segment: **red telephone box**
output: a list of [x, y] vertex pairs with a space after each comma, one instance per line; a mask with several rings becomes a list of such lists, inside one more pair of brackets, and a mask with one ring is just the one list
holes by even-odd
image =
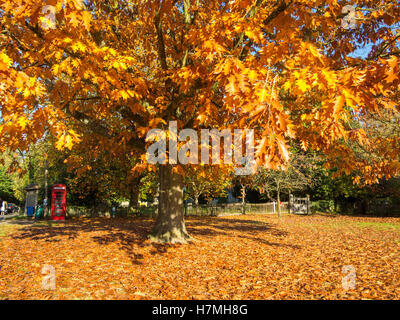
[[66, 185], [60, 184], [56, 184], [58, 185], [53, 185], [52, 190], [52, 197], [51, 210], [52, 220], [65, 220], [66, 210]]

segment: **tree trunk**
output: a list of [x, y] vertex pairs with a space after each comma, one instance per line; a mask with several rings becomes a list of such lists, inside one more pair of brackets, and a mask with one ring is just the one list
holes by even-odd
[[137, 210], [139, 206], [139, 185], [140, 179], [134, 179], [130, 187], [129, 202], [129, 212], [136, 211], [138, 211]]
[[246, 187], [242, 185], [241, 191], [242, 203], [242, 214], [244, 215], [246, 214], [245, 205], [246, 191]]
[[281, 211], [280, 198], [280, 193], [278, 190], [277, 195], [278, 209], [278, 217], [282, 216], [281, 215]]
[[198, 198], [199, 200], [199, 195], [195, 195], [194, 198], [195, 196], [195, 214], [198, 215], [198, 210], [199, 202]]
[[184, 181], [182, 176], [172, 171], [173, 166], [168, 164], [166, 165], [160, 165], [159, 169], [160, 183], [159, 201], [157, 218], [151, 234], [150, 239], [156, 242], [181, 243], [187, 242], [190, 238], [186, 230], [184, 219], [183, 190]]
[[367, 206], [368, 207], [367, 201], [365, 198], [361, 200], [361, 213], [362, 215], [366, 215], [368, 210]]

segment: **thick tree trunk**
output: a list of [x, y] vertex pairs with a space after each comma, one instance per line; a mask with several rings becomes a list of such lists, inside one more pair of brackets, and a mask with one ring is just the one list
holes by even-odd
[[186, 230], [184, 219], [183, 190], [183, 177], [180, 175], [172, 171], [173, 166], [168, 164], [166, 165], [160, 165], [159, 171], [160, 181], [159, 203], [158, 208], [158, 215], [150, 237], [151, 240], [158, 242], [179, 243], [186, 243], [190, 238]]

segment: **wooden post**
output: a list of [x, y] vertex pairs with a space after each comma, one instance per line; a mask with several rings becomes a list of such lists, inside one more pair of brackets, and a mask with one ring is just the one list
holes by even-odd
[[310, 202], [310, 195], [307, 195], [307, 214], [308, 216], [310, 209], [309, 211], [310, 208], [310, 204], [309, 206]]

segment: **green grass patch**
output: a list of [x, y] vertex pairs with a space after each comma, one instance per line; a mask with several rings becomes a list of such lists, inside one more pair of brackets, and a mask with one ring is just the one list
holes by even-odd
[[344, 221], [338, 220], [340, 221], [334, 221], [326, 223], [320, 225], [321, 227], [325, 227], [337, 229], [355, 229], [353, 228], [360, 229], [369, 228], [373, 229], [377, 231], [385, 231], [390, 230], [398, 232], [400, 232], [400, 223], [381, 222], [355, 221]]
[[43, 220], [36, 220], [32, 225], [34, 228], [35, 226], [38, 227], [46, 226], [49, 227], [60, 227], [65, 226], [65, 221], [61, 221]]
[[32, 219], [32, 217], [28, 217], [25, 215], [20, 215], [16, 216], [6, 219], [10, 221], [14, 220], [15, 222], [15, 220], [20, 221], [31, 221]]
[[396, 223], [380, 222], [353, 222], [353, 224], [357, 225], [357, 226], [365, 228], [366, 227], [374, 228], [378, 230], [391, 230], [389, 229], [395, 230], [400, 232], [400, 223]]
[[339, 230], [356, 230], [356, 229], [360, 230], [368, 228], [378, 231], [393, 231], [400, 232], [400, 223], [396, 222], [374, 221], [354, 221], [346, 219], [345, 220], [339, 219], [334, 219], [335, 216], [332, 216], [333, 219], [325, 221], [317, 221], [319, 220], [313, 221], [312, 220], [297, 222], [299, 221], [295, 221], [297, 226], [312, 228], [328, 228]]
[[0, 238], [8, 235], [15, 231], [17, 228], [18, 230], [18, 226], [8, 224], [4, 223], [0, 224]]

